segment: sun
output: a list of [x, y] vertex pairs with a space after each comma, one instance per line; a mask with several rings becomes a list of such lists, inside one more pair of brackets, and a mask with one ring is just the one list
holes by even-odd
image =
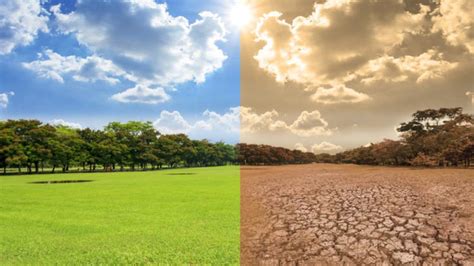
[[229, 16], [230, 16], [230, 21], [235, 25], [240, 28], [241, 28], [249, 24], [253, 18], [252, 10], [251, 10], [250, 6], [242, 1], [237, 1], [231, 8]]

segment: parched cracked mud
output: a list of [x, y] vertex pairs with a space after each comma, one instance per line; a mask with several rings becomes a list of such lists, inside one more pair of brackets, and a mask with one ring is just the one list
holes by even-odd
[[474, 185], [474, 170], [419, 170], [349, 166], [312, 165], [310, 166], [296, 166], [274, 167], [259, 171], [246, 171], [242, 167], [241, 178], [241, 205], [242, 219], [241, 262], [246, 265], [262, 265], [295, 264], [311, 265], [320, 264], [349, 265], [358, 264], [465, 265], [474, 264], [473, 218], [472, 213]]

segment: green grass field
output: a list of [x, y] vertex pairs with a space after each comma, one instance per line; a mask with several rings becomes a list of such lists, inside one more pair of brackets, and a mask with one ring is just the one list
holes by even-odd
[[[239, 264], [239, 224], [240, 220], [239, 205], [239, 167], [235, 166], [222, 167], [183, 169], [142, 172], [6, 176], [0, 176], [0, 260], [1, 264], [167, 264]], [[95, 182], [83, 183], [53, 184], [32, 184], [28, 182], [44, 180], [67, 180], [88, 179]], [[182, 175], [182, 173], [196, 173], [191, 175]]]

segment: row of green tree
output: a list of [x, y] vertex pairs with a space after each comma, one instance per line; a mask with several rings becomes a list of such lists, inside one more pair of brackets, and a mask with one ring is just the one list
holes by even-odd
[[470, 166], [474, 153], [474, 115], [463, 113], [462, 108], [442, 108], [437, 110], [429, 109], [415, 112], [411, 121], [402, 124], [397, 128], [401, 136], [399, 140], [385, 140], [381, 142], [342, 152], [335, 155], [311, 153], [266, 145], [244, 144], [230, 145], [222, 142], [212, 143], [206, 140], [191, 140], [184, 134], [162, 135], [148, 122], [131, 121], [126, 123], [112, 122], [102, 130], [84, 129], [75, 129], [63, 126], [54, 126], [34, 120], [10, 120], [0, 122], [0, 165], [6, 173], [7, 168], [17, 168], [19, 172], [25, 167], [29, 173], [42, 171], [46, 168], [54, 172], [58, 167], [65, 173], [72, 167], [78, 167], [84, 171], [96, 171], [99, 165], [101, 170], [110, 171], [114, 170], [159, 169], [163, 167], [194, 166], [213, 166], [238, 163], [246, 165], [300, 164], [317, 162], [334, 163], [347, 163], [379, 165], [448, 166]]
[[316, 161], [320, 162], [339, 163], [348, 163], [377, 165], [433, 166], [463, 166], [468, 167], [472, 164], [472, 160], [474, 155], [474, 115], [463, 113], [463, 108], [442, 108], [440, 109], [428, 109], [415, 112], [412, 116], [412, 120], [401, 124], [397, 129], [400, 134], [400, 140], [395, 140], [385, 139], [384, 141], [339, 153], [335, 155], [323, 154], [319, 154]]
[[212, 143], [206, 140], [191, 140], [184, 134], [162, 135], [154, 128], [150, 122], [141, 122], [133, 121], [125, 123], [113, 122], [107, 125], [103, 130], [83, 129], [75, 129], [64, 126], [54, 126], [35, 120], [10, 120], [0, 122], [0, 165], [5, 173], [8, 169], [13, 168], [20, 172], [24, 169], [30, 173], [37, 173], [44, 170], [55, 172], [58, 168], [67, 173], [73, 166], [85, 171], [94, 171], [100, 169], [105, 171], [147, 169], [158, 169], [164, 166], [170, 167], [187, 166], [213, 166], [237, 163], [235, 147], [222, 142]]

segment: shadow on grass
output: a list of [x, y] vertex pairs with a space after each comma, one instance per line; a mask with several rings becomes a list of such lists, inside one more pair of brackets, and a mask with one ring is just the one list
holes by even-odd
[[79, 183], [92, 182], [95, 180], [51, 180], [49, 181], [37, 181], [29, 182], [29, 184], [53, 184], [70, 183]]

